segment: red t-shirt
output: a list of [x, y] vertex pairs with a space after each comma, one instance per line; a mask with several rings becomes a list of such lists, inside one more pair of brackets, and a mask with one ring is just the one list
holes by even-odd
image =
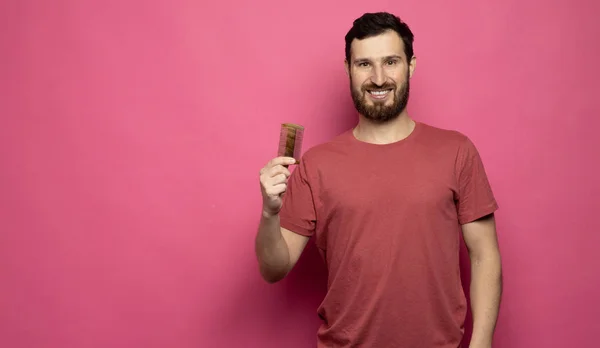
[[461, 282], [459, 265], [460, 225], [494, 212], [498, 208], [477, 150], [469, 138], [456, 131], [444, 130], [417, 121], [414, 131], [407, 138], [391, 144], [379, 145], [358, 141], [350, 130], [325, 143], [308, 149], [291, 175], [280, 215], [281, 226], [301, 235], [313, 236], [328, 269], [327, 293], [317, 312], [324, 322], [317, 333], [318, 347], [425, 347], [458, 348], [463, 335], [466, 301]]

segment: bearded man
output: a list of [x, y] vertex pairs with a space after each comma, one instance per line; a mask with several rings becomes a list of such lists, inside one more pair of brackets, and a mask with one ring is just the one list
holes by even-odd
[[[413, 49], [414, 35], [406, 24], [390, 13], [366, 13], [356, 20], [346, 36], [345, 65], [353, 101], [358, 113], [358, 122], [354, 127], [326, 142], [308, 149], [298, 164], [293, 158], [275, 157], [260, 170], [263, 209], [256, 238], [255, 248], [261, 276], [271, 284], [283, 279], [294, 267], [310, 237], [314, 239], [328, 270], [327, 294], [318, 309], [322, 324], [317, 333], [317, 347], [355, 347], [458, 348], [462, 342], [467, 304], [460, 277], [459, 254], [461, 233], [471, 258], [471, 307], [473, 315], [473, 333], [469, 348], [491, 348], [502, 288], [500, 255], [497, 241], [494, 213], [498, 208], [477, 149], [468, 137], [457, 131], [438, 128], [413, 119], [407, 112], [411, 79], [417, 66]], [[292, 173], [287, 167], [297, 163]]]

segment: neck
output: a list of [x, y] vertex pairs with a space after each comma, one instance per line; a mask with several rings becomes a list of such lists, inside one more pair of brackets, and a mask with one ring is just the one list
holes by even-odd
[[386, 123], [381, 124], [373, 122], [360, 115], [358, 125], [353, 130], [353, 134], [358, 140], [369, 143], [378, 144], [390, 144], [405, 139], [411, 134], [415, 127], [415, 122], [410, 118], [406, 112], [402, 112], [397, 118]]

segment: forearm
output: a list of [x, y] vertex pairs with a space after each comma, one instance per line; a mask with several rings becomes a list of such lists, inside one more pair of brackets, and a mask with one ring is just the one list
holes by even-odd
[[279, 215], [270, 215], [263, 213], [260, 221], [255, 243], [255, 251], [259, 262], [260, 272], [264, 279], [270, 282], [275, 282], [280, 280], [287, 274], [290, 261], [289, 250], [281, 231]]
[[491, 347], [493, 335], [497, 320], [502, 291], [502, 276], [501, 263], [499, 251], [487, 251], [484, 255], [472, 257], [471, 262], [471, 284], [470, 289], [471, 307], [473, 318], [473, 329], [471, 343], [470, 347]]

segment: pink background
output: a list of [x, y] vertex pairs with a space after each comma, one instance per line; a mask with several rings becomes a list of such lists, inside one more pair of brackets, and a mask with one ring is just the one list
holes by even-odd
[[390, 10], [407, 20], [416, 34], [417, 69], [412, 84], [410, 114], [420, 121], [459, 130], [470, 136], [479, 148], [501, 207], [497, 219], [505, 273], [505, 293], [495, 341], [496, 348], [597, 347], [600, 328], [599, 222], [600, 92], [598, 81], [599, 27], [597, 23], [598, 3], [591, 1], [443, 1], [334, 1], [310, 0], [283, 5], [283, 1], [58, 1], [7, 0], [0, 5], [0, 346], [13, 348], [136, 347], [314, 347], [319, 322], [315, 311], [325, 290], [325, 270], [311, 243], [289, 278], [273, 286], [260, 280], [252, 246], [260, 210], [258, 171], [276, 152], [280, 122], [296, 122], [306, 126], [304, 149], [328, 139], [353, 124], [355, 117], [343, 68], [343, 38], [353, 19], [366, 11]]

